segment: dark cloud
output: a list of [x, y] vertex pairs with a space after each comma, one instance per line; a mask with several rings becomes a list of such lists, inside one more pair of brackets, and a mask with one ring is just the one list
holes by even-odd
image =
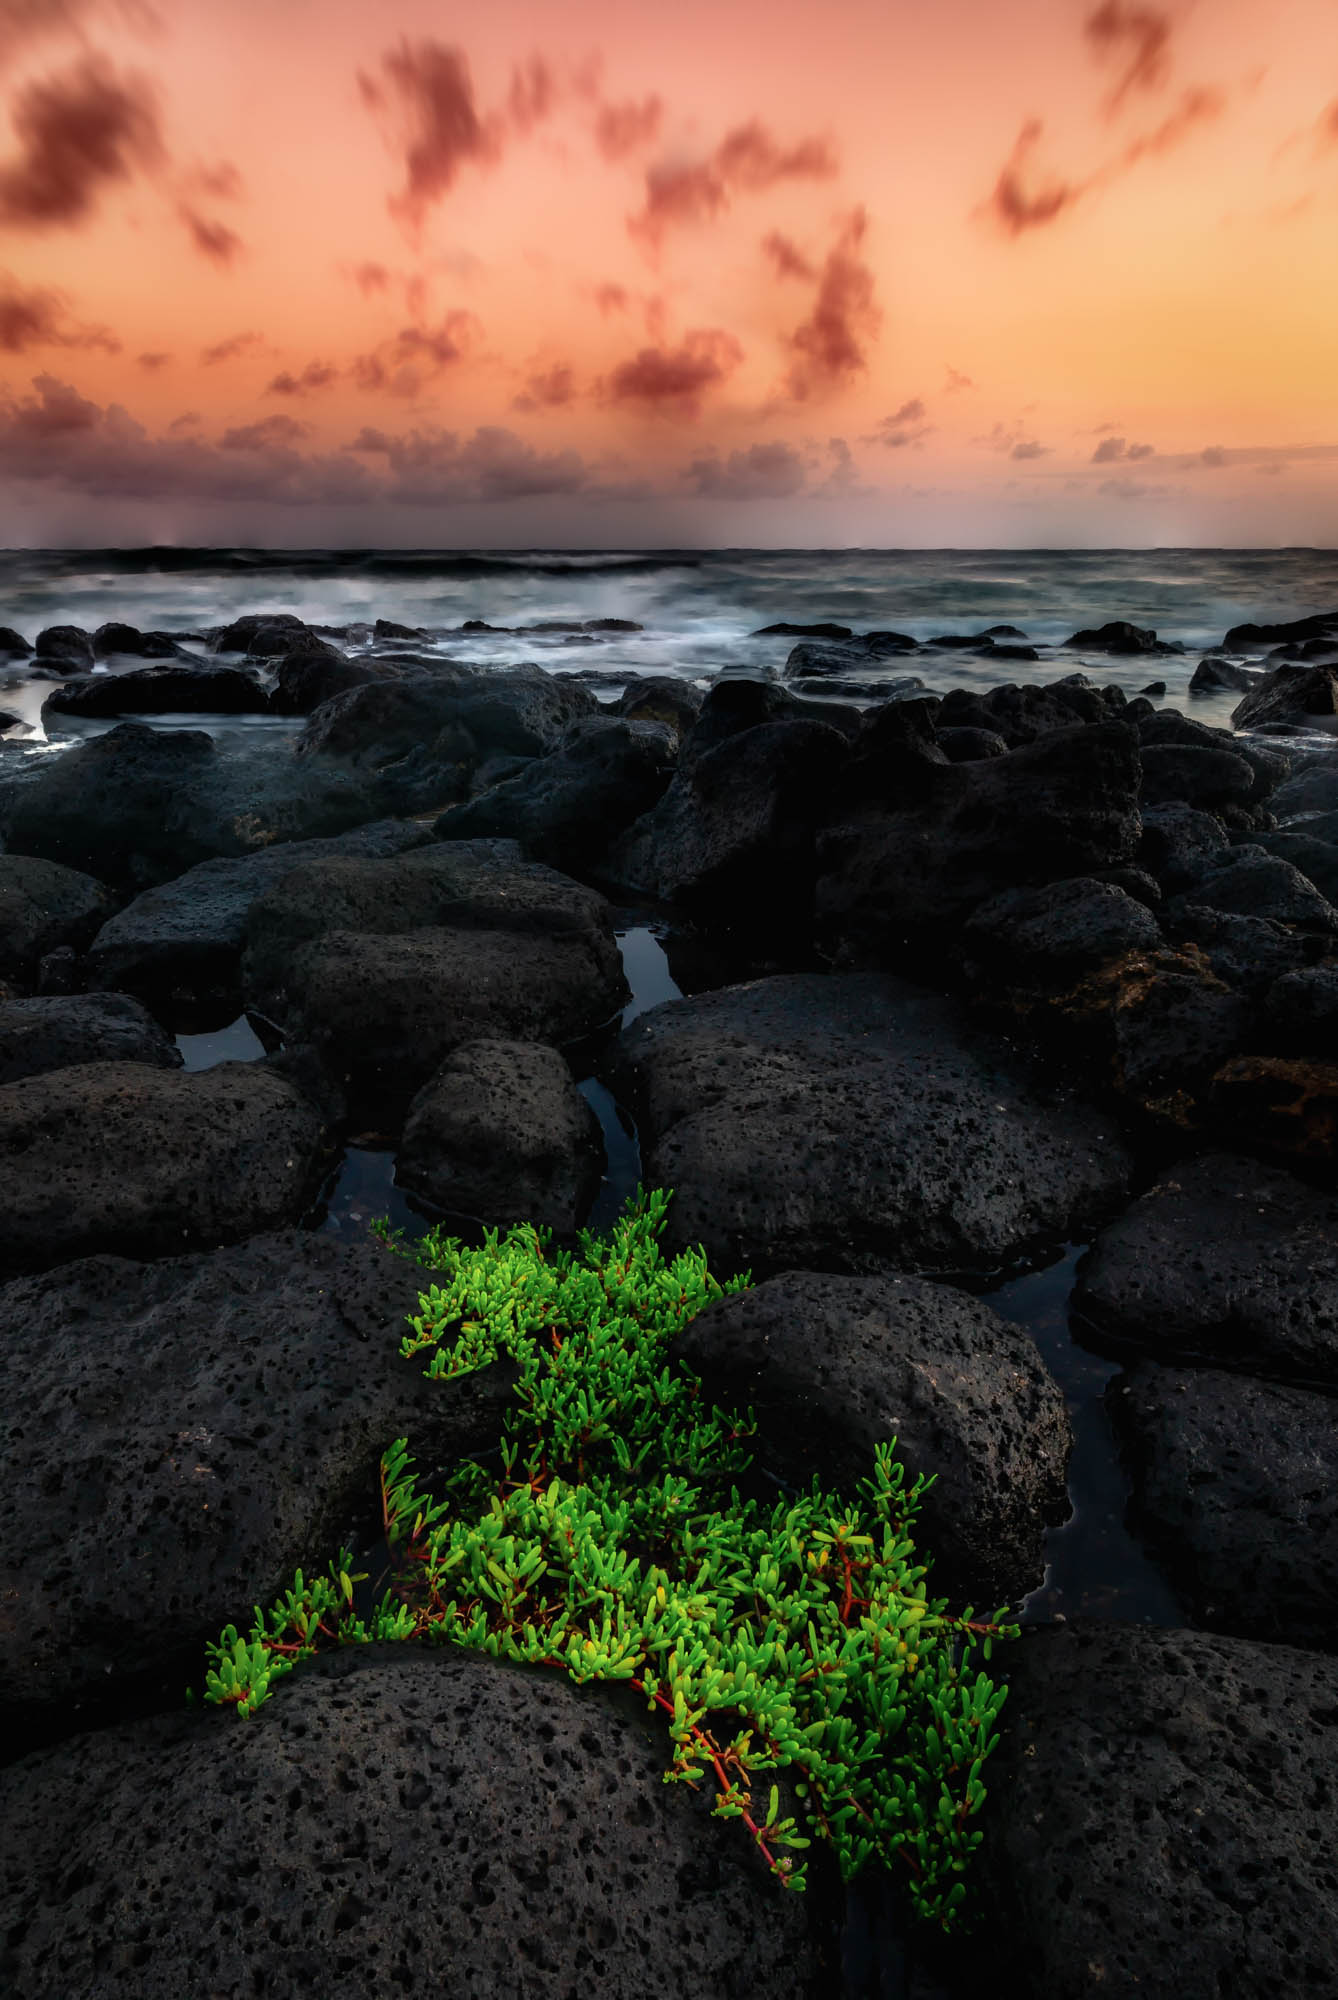
[[136, 357], [138, 365], [149, 372], [154, 372], [169, 364], [172, 358], [170, 354], [163, 352], [145, 352]]
[[637, 404], [648, 410], [663, 410], [672, 415], [695, 415], [704, 392], [720, 384], [743, 361], [743, 349], [734, 337], [720, 328], [691, 331], [677, 348], [646, 347], [616, 368], [603, 385], [604, 396], [611, 402]]
[[663, 118], [663, 105], [658, 95], [650, 95], [639, 102], [633, 101], [602, 105], [597, 113], [594, 128], [596, 142], [602, 155], [610, 161], [620, 160], [655, 140]]
[[197, 428], [201, 421], [200, 413], [196, 411], [188, 411], [180, 414], [167, 425], [168, 434], [177, 435]]
[[1110, 463], [1122, 460], [1137, 461], [1154, 455], [1154, 447], [1144, 443], [1129, 444], [1123, 436], [1106, 436], [1092, 453], [1091, 462], [1098, 464]]
[[1135, 461], [1145, 459], [1155, 454], [1155, 447], [1146, 443], [1133, 443], [1128, 447], [1126, 458], [1131, 461]]
[[1227, 465], [1228, 461], [1224, 448], [1217, 446], [1211, 446], [1202, 449], [1199, 455], [1199, 464], [1208, 469], [1222, 469]]
[[90, 216], [106, 187], [161, 164], [165, 156], [153, 92], [144, 78], [117, 74], [103, 57], [91, 54], [68, 69], [22, 86], [10, 103], [10, 119], [18, 151], [0, 166], [0, 226], [36, 229], [77, 225]]
[[529, 377], [525, 390], [513, 400], [513, 407], [524, 412], [568, 406], [574, 399], [576, 393], [574, 372], [568, 364], [556, 364], [545, 371], [534, 373]]
[[231, 428], [224, 432], [220, 440], [221, 447], [230, 450], [253, 450], [267, 448], [275, 444], [291, 444], [309, 434], [310, 426], [297, 420], [286, 414], [276, 414], [245, 426]]
[[595, 301], [602, 315], [606, 316], [611, 312], [626, 310], [630, 303], [630, 296], [624, 287], [615, 283], [609, 282], [600, 284], [595, 290]]
[[1049, 449], [1026, 435], [1022, 426], [1016, 423], [1008, 425], [996, 420], [989, 433], [974, 436], [972, 442], [1017, 460], [1034, 459], [1049, 453]]
[[838, 173], [838, 162], [829, 140], [810, 136], [791, 148], [782, 148], [760, 122], [755, 120], [731, 129], [707, 159], [687, 164], [660, 164], [647, 169], [645, 205], [629, 222], [629, 230], [657, 244], [668, 227], [708, 221], [728, 206], [734, 192], [760, 192], [786, 179], [827, 179]]
[[1164, 79], [1167, 70], [1171, 23], [1165, 14], [1150, 8], [1122, 4], [1122, 0], [1107, 0], [1085, 19], [1083, 33], [1099, 55], [1115, 57], [1122, 65], [1108, 102], [1114, 110], [1131, 91], [1155, 89]]
[[867, 366], [866, 344], [876, 336], [882, 317], [876, 304], [873, 273], [859, 252], [867, 229], [867, 213], [860, 207], [846, 221], [819, 274], [817, 294], [811, 313], [789, 337], [786, 343], [794, 357], [786, 379], [788, 393], [799, 401], [839, 387]]
[[479, 328], [476, 318], [465, 310], [449, 311], [437, 328], [418, 325], [406, 327], [368, 352], [353, 358], [349, 371], [360, 389], [409, 397], [416, 395], [424, 382], [462, 360]]
[[756, 444], [745, 450], [734, 450], [724, 462], [716, 453], [693, 460], [686, 473], [692, 490], [702, 497], [730, 500], [778, 499], [792, 497], [805, 487], [807, 475], [802, 457], [794, 447], [784, 442]]
[[968, 390], [975, 387], [973, 379], [950, 365], [945, 363], [945, 392], [952, 393]]
[[72, 317], [67, 297], [58, 290], [42, 287], [26, 288], [8, 272], [0, 272], [0, 352], [17, 354], [43, 346], [99, 348], [116, 354], [122, 345], [105, 326], [84, 324]]
[[209, 366], [218, 365], [236, 358], [250, 349], [264, 343], [264, 335], [254, 331], [245, 331], [224, 339], [202, 350], [200, 357], [202, 365]]
[[179, 217], [185, 227], [196, 250], [203, 256], [223, 268], [229, 267], [244, 248], [239, 235], [223, 223], [202, 216], [188, 204], [181, 204], [178, 210]]
[[1147, 484], [1119, 477], [1103, 480], [1097, 490], [1102, 495], [1130, 502], [1166, 495], [1172, 489], [1162, 484]]
[[118, 404], [103, 409], [80, 396], [70, 385], [43, 374], [32, 382], [37, 395], [20, 400], [0, 396], [0, 475], [42, 483], [90, 497], [216, 499], [300, 505], [376, 501], [380, 490], [364, 466], [344, 455], [305, 456], [294, 448], [290, 434], [273, 432], [268, 426], [292, 422], [282, 417], [254, 427], [254, 441], [243, 431], [229, 433], [226, 446], [180, 435], [193, 419], [179, 418], [164, 438], [154, 438]]
[[502, 152], [501, 121], [481, 118], [475, 104], [472, 80], [463, 52], [429, 40], [410, 43], [407, 38], [381, 59], [384, 84], [360, 72], [359, 83], [364, 102], [377, 110], [396, 106], [407, 128], [403, 141], [405, 180], [402, 192], [390, 200], [391, 211], [413, 225], [421, 222], [427, 210], [450, 190], [464, 164], [494, 164]]
[[864, 437], [863, 442], [896, 449], [919, 443], [934, 428], [925, 421], [927, 414], [926, 406], [921, 398], [915, 397], [906, 401], [895, 411], [882, 419], [874, 432]]
[[508, 111], [511, 124], [520, 133], [525, 133], [550, 116], [557, 99], [557, 85], [549, 65], [540, 57], [533, 56], [514, 68], [508, 96]]
[[1050, 448], [1044, 446], [1034, 439], [1020, 439], [1012, 447], [1010, 455], [1013, 460], [1032, 460], [1049, 454]]
[[799, 250], [791, 240], [778, 231], [772, 231], [763, 239], [762, 246], [764, 253], [773, 261], [778, 277], [790, 277], [809, 282], [816, 281], [818, 274], [817, 269]]
[[319, 361], [311, 361], [296, 375], [289, 371], [282, 371], [269, 382], [264, 393], [286, 396], [300, 396], [327, 387], [337, 379], [340, 371], [331, 364]]
[[375, 262], [367, 261], [356, 266], [352, 274], [353, 281], [365, 297], [389, 288], [390, 274], [384, 265]]
[[463, 443], [455, 433], [433, 428], [417, 429], [395, 437], [369, 426], [363, 429], [348, 448], [361, 454], [385, 456], [391, 477], [383, 495], [387, 500], [408, 504], [438, 505], [459, 502], [484, 502], [578, 492], [589, 486], [589, 473], [579, 454], [573, 451], [541, 453], [508, 429], [485, 425]]

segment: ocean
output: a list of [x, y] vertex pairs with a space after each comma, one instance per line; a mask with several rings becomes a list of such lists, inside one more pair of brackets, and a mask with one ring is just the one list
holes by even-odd
[[[1018, 627], [1043, 653], [1038, 662], [990, 662], [960, 648], [887, 660], [880, 670], [888, 680], [914, 673], [931, 689], [1055, 678], [1082, 667], [1098, 682], [1117, 681], [1131, 695], [1154, 679], [1166, 682], [1166, 700], [1212, 723], [1226, 723], [1238, 695], [1188, 696], [1188, 681], [1201, 654], [1240, 622], [1285, 620], [1338, 607], [1338, 551], [1185, 549], [1060, 551], [919, 550], [491, 551], [157, 548], [0, 552], [0, 621], [31, 640], [47, 625], [69, 623], [91, 630], [110, 620], [199, 638], [247, 611], [286, 611], [318, 625], [347, 629], [351, 648], [371, 643], [370, 625], [377, 617], [428, 630], [441, 656], [483, 666], [533, 659], [556, 673], [671, 673], [706, 682], [726, 671], [779, 675], [793, 641], [753, 635], [766, 624], [835, 622], [859, 631], [893, 628], [921, 641], [1005, 623]], [[1116, 658], [1064, 645], [1075, 631], [1123, 618], [1185, 648], [1181, 654]], [[578, 623], [602, 619], [630, 620], [641, 630], [603, 634], [524, 630], [548, 622]], [[34, 726], [37, 706], [11, 684], [0, 700]], [[510, 632], [460, 632], [471, 619]]]

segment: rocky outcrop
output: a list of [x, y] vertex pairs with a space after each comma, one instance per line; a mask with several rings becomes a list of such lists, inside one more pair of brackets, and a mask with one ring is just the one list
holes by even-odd
[[0, 1002], [0, 1084], [14, 1083], [25, 1077], [95, 1061], [132, 1062], [164, 1068], [180, 1068], [182, 1059], [173, 1040], [139, 1002], [124, 994], [98, 992], [89, 994], [57, 995]]
[[116, 899], [103, 883], [89, 874], [58, 862], [24, 854], [0, 854], [0, 977], [29, 985], [36, 979], [41, 958], [65, 945], [77, 951], [87, 945], [116, 907]]

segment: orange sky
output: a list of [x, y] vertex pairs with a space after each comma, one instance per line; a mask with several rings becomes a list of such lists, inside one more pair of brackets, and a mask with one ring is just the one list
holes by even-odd
[[495, 0], [487, 9], [333, 0], [0, 0], [0, 540], [12, 544], [195, 542], [493, 545], [1335, 545], [1338, 529], [1338, 0], [915, 0], [677, 0], [671, 9], [625, 0]]

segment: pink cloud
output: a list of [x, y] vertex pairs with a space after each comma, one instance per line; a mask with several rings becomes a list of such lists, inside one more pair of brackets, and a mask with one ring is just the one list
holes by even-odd
[[311, 361], [296, 375], [289, 371], [282, 371], [269, 382], [264, 393], [286, 396], [300, 396], [324, 388], [338, 379], [339, 370], [331, 364], [319, 361]]
[[229, 227], [215, 220], [205, 218], [188, 205], [182, 204], [177, 212], [199, 254], [223, 268], [229, 267], [244, 248], [240, 236]]
[[354, 357], [349, 372], [362, 390], [405, 396], [416, 395], [422, 383], [463, 359], [479, 329], [477, 319], [465, 310], [449, 311], [437, 327], [408, 326], [366, 353]]
[[58, 290], [42, 287], [25, 288], [11, 273], [0, 273], [0, 351], [16, 354], [41, 346], [97, 348], [116, 354], [122, 345], [105, 326], [84, 324], [72, 317], [67, 297]]
[[1123, 4], [1123, 0], [1106, 0], [1085, 20], [1083, 32], [1099, 55], [1116, 55], [1124, 63], [1108, 102], [1114, 110], [1132, 90], [1156, 88], [1163, 80], [1167, 69], [1171, 24], [1167, 15], [1146, 7]]
[[609, 402], [635, 404], [648, 411], [663, 411], [670, 415], [695, 416], [703, 393], [723, 382], [743, 360], [743, 351], [737, 339], [722, 329], [701, 329], [688, 333], [678, 348], [646, 347], [617, 367], [602, 387]]
[[219, 365], [236, 358], [254, 347], [264, 344], [264, 337], [261, 333], [248, 330], [226, 338], [202, 350], [200, 357], [202, 365], [209, 366]]
[[655, 140], [662, 122], [663, 106], [658, 95], [649, 95], [644, 100], [602, 105], [596, 116], [594, 129], [597, 146], [604, 157], [612, 162], [620, 160]]
[[568, 364], [556, 364], [547, 370], [530, 374], [525, 391], [514, 399], [512, 407], [525, 411], [565, 407], [573, 401], [576, 393], [574, 372]]
[[645, 207], [629, 220], [629, 230], [656, 245], [669, 227], [708, 221], [728, 206], [735, 192], [759, 192], [789, 179], [828, 179], [838, 172], [838, 162], [829, 140], [810, 136], [789, 149], [780, 146], [757, 119], [731, 129], [707, 159], [687, 164], [660, 164], [647, 169]]
[[410, 43], [407, 38], [380, 60], [385, 84], [360, 72], [359, 85], [364, 102], [373, 109], [387, 109], [392, 100], [408, 129], [402, 142], [405, 179], [402, 192], [390, 200], [390, 210], [412, 224], [420, 223], [428, 210], [450, 190], [464, 164], [493, 165], [502, 154], [502, 121], [481, 118], [475, 104], [472, 80], [462, 51], [427, 40]]
[[391, 478], [384, 497], [401, 503], [437, 505], [471, 501], [486, 502], [577, 492], [588, 486], [590, 475], [580, 455], [573, 451], [540, 453], [510, 430], [484, 425], [463, 443], [455, 433], [435, 428], [415, 429], [397, 436], [366, 426], [348, 447], [354, 452], [385, 457]]
[[876, 337], [882, 315], [876, 303], [873, 273], [859, 252], [867, 230], [867, 215], [861, 206], [850, 215], [820, 270], [816, 300], [810, 314], [789, 337], [787, 344], [794, 356], [785, 382], [790, 396], [803, 401], [840, 387], [867, 367], [867, 344]]
[[762, 248], [774, 264], [778, 276], [795, 278], [807, 282], [816, 281], [818, 274], [817, 269], [798, 249], [791, 240], [778, 231], [772, 231], [763, 239]]
[[787, 442], [758, 443], [745, 450], [734, 450], [724, 462], [715, 453], [692, 461], [687, 474], [692, 490], [703, 497], [733, 501], [788, 498], [803, 490], [808, 475], [801, 454]]
[[30, 229], [77, 226], [89, 217], [106, 188], [160, 164], [165, 157], [153, 92], [145, 79], [133, 75], [119, 76], [103, 57], [89, 54], [67, 70], [23, 85], [10, 104], [10, 117], [18, 152], [0, 165], [0, 226]]

